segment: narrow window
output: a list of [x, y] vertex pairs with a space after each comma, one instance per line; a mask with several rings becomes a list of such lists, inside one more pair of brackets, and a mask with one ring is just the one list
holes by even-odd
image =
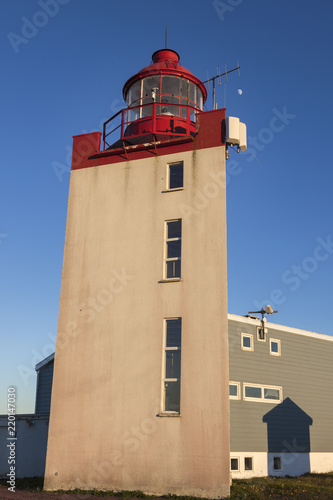
[[230, 382], [229, 385], [229, 398], [232, 399], [240, 399], [240, 390], [239, 392], [240, 383], [238, 382]]
[[176, 220], [168, 221], [167, 220], [165, 230], [165, 257], [164, 278], [166, 279], [181, 278], [181, 244], [182, 222], [180, 218]]
[[233, 471], [239, 471], [239, 458], [231, 458], [230, 463], [230, 470]]
[[265, 327], [264, 329], [260, 326], [258, 326], [257, 329], [257, 341], [262, 342], [266, 342], [266, 338], [267, 330]]
[[274, 457], [273, 458], [273, 469], [276, 470], [280, 470], [282, 469], [281, 458], [282, 457], [276, 456]]
[[244, 395], [244, 399], [246, 398], [257, 399], [261, 399], [262, 397], [262, 389], [261, 387], [251, 386], [246, 385], [244, 388], [245, 390]]
[[274, 400], [279, 401], [280, 399], [280, 389], [276, 388], [264, 388], [264, 399], [267, 400]]
[[270, 354], [276, 356], [280, 356], [281, 354], [281, 342], [280, 340], [271, 338], [270, 341]]
[[183, 167], [183, 163], [182, 161], [174, 163], [168, 164], [167, 177], [167, 189], [169, 190], [183, 188], [184, 184]]
[[267, 386], [255, 384], [244, 383], [243, 388], [243, 399], [245, 400], [263, 402], [274, 403], [278, 403], [282, 401], [282, 388], [274, 386]]
[[253, 350], [253, 335], [251, 334], [242, 333], [241, 336], [241, 346], [242, 350], [254, 351]]
[[252, 461], [252, 457], [245, 457], [244, 460], [244, 469], [247, 470], [253, 470]]
[[171, 319], [165, 319], [165, 337], [164, 358], [163, 401], [163, 410], [166, 412], [180, 412], [180, 387], [181, 365], [181, 318], [173, 318]]

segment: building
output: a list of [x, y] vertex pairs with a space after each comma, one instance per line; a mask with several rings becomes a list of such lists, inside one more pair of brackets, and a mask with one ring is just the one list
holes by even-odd
[[[53, 368], [54, 353], [36, 365], [37, 379], [35, 410], [35, 414], [16, 414], [14, 419], [15, 435], [11, 437], [15, 438], [15, 453], [13, 452], [13, 456], [15, 456], [15, 462], [11, 462], [15, 468], [15, 478], [41, 477], [44, 475], [49, 421]], [[8, 415], [0, 415], [0, 450], [0, 477], [8, 480], [9, 466], [9, 450], [7, 446], [11, 440], [8, 440]]]
[[323, 473], [333, 471], [333, 438], [332, 425], [333, 403], [333, 337], [266, 322], [264, 339], [260, 334], [261, 322], [253, 318], [229, 315], [229, 368], [230, 372], [231, 470], [233, 478], [255, 477], [271, 475], [282, 476], [288, 475], [295, 476], [310, 472]]
[[[226, 139], [225, 109], [202, 111], [207, 92], [203, 83], [179, 63], [179, 55], [169, 48], [154, 52], [152, 63], [127, 81], [123, 93], [128, 107], [105, 124], [101, 150], [99, 132], [74, 136], [65, 245], [45, 479], [45, 489], [50, 490], [82, 488], [137, 490], [156, 495], [169, 493], [217, 498], [229, 495], [229, 423], [225, 179]], [[244, 127], [234, 118], [230, 140], [244, 150]], [[110, 130], [116, 127], [120, 117], [120, 139], [112, 143]]]
[[[333, 436], [331, 425], [333, 391], [331, 382], [333, 378], [333, 337], [272, 323], [265, 323], [265, 338], [260, 337], [261, 322], [254, 318], [228, 314], [230, 380], [229, 391], [231, 418], [230, 424], [231, 434], [230, 468], [233, 479], [267, 476], [299, 475], [310, 472], [321, 473], [333, 471]], [[31, 477], [44, 475], [49, 414], [47, 409], [50, 407], [54, 354], [35, 366], [38, 373], [36, 397], [36, 414], [17, 415], [18, 477]], [[2, 446], [0, 457], [0, 476], [5, 478], [8, 471], [6, 447]], [[7, 435], [7, 414], [0, 417], [0, 438], [5, 442]], [[141, 436], [152, 437], [153, 424], [147, 420], [144, 424]], [[127, 436], [133, 447], [138, 446], [139, 438]]]

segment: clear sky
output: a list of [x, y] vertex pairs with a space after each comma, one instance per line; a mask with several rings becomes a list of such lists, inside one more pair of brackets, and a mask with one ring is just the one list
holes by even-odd
[[[7, 388], [15, 384], [18, 392], [18, 412], [33, 412], [36, 386], [35, 364], [54, 350], [58, 313], [69, 182], [72, 136], [101, 128], [101, 124], [122, 107], [121, 89], [128, 78], [150, 62], [153, 51], [164, 47], [165, 24], [168, 24], [168, 46], [180, 54], [181, 64], [203, 80], [216, 74], [216, 67], [231, 69], [240, 63], [240, 77], [234, 72], [217, 89], [217, 106], [227, 108], [227, 116], [238, 116], [247, 125], [249, 152], [238, 155], [232, 151], [228, 163], [227, 193], [229, 313], [243, 315], [269, 304], [280, 312], [270, 318], [277, 323], [332, 335], [333, 235], [332, 88], [333, 2], [325, 0], [229, 0], [133, 1], [122, 2], [107, 0], [3, 0], [0, 4], [0, 37], [2, 69], [1, 88], [1, 184], [0, 252], [1, 264], [0, 299], [1, 363], [0, 368], [0, 413], [5, 413]], [[206, 107], [212, 109], [211, 91]]]

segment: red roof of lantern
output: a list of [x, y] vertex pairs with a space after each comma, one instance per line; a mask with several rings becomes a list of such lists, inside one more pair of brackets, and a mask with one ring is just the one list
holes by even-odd
[[188, 70], [179, 64], [179, 55], [176, 51], [169, 49], [162, 49], [153, 53], [152, 58], [152, 63], [144, 68], [129, 79], [128, 79], [123, 88], [123, 95], [125, 102], [126, 100], [127, 93], [131, 85], [137, 81], [149, 76], [160, 74], [179, 76], [186, 78], [198, 86], [201, 90], [203, 94], [203, 102], [205, 102], [207, 97], [207, 91], [205, 86], [200, 79], [195, 76]]

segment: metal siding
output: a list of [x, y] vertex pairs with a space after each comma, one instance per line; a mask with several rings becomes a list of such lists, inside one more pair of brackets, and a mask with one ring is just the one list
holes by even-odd
[[[284, 405], [279, 413], [275, 410], [275, 415], [284, 415], [280, 412], [285, 409], [291, 420], [280, 425], [273, 412], [269, 414], [275, 423], [274, 435], [268, 436], [268, 423], [263, 421], [264, 416], [279, 405], [262, 402], [254, 402], [239, 400], [230, 400], [231, 422], [231, 450], [236, 451], [248, 450], [259, 451], [289, 451], [294, 438], [298, 448], [305, 448], [305, 452], [329, 452], [333, 450], [332, 416], [333, 412], [333, 342], [276, 330], [268, 330], [266, 343], [257, 341], [256, 329], [255, 325], [240, 323], [229, 319], [230, 373], [230, 380], [241, 382], [241, 391], [243, 382], [278, 386], [282, 386]], [[241, 333], [252, 333], [254, 338], [254, 352], [242, 351], [241, 346]], [[281, 339], [281, 356], [273, 356], [269, 354], [269, 338]], [[285, 434], [286, 439], [279, 441], [279, 430]], [[300, 426], [295, 425], [291, 418], [297, 414], [296, 421]], [[309, 435], [308, 439], [305, 428], [307, 424]], [[303, 433], [300, 428], [304, 423]]]
[[38, 383], [36, 399], [36, 414], [50, 414], [51, 392], [52, 388], [53, 372], [54, 363], [53, 361], [43, 367], [39, 370]]

